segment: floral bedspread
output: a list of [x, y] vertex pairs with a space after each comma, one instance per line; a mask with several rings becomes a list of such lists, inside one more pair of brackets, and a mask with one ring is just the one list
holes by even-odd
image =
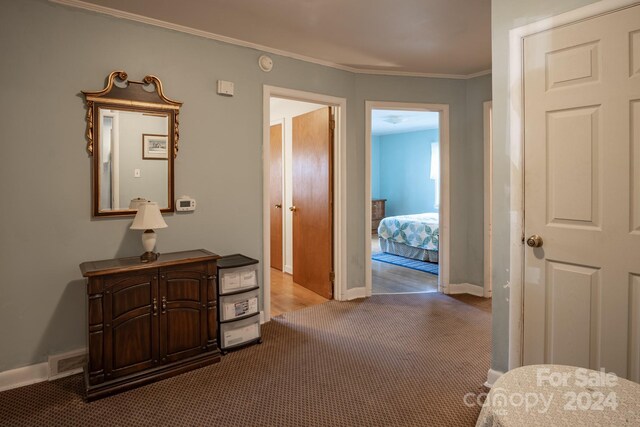
[[378, 235], [382, 238], [392, 240], [410, 246], [430, 250], [438, 250], [439, 238], [439, 213], [424, 213], [422, 214], [407, 215], [387, 217], [382, 220], [378, 228]]

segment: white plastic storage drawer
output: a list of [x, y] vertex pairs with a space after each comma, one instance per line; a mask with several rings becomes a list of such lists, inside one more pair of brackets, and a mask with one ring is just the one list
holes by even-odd
[[255, 288], [255, 290], [227, 296], [221, 296], [220, 299], [221, 314], [220, 319], [222, 321], [227, 321], [257, 313], [258, 311], [258, 300], [259, 290]]
[[238, 292], [247, 289], [253, 288], [258, 286], [258, 268], [257, 264], [254, 264], [246, 266], [233, 268], [228, 268], [220, 269], [219, 271], [220, 295]]
[[220, 324], [220, 332], [222, 344], [220, 348], [227, 348], [237, 346], [260, 338], [260, 316], [256, 315], [255, 316], [233, 322], [225, 323]]

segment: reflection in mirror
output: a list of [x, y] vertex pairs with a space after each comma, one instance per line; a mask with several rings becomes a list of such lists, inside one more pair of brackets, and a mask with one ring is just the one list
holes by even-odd
[[169, 192], [169, 164], [168, 160], [169, 152], [168, 140], [169, 130], [169, 116], [165, 113], [152, 113], [113, 109], [99, 108], [100, 133], [99, 131], [98, 169], [100, 194], [99, 212], [126, 210], [135, 205], [135, 199], [143, 199], [156, 202], [162, 210], [169, 206], [168, 196]]

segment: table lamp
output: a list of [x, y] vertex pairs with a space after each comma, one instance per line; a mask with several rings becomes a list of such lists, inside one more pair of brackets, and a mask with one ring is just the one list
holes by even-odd
[[131, 200], [129, 205], [129, 209], [137, 211], [139, 206], [144, 203], [149, 202], [144, 198], [142, 198], [138, 197]]
[[157, 260], [158, 256], [158, 253], [153, 252], [156, 242], [156, 234], [153, 229], [166, 228], [167, 225], [162, 216], [157, 203], [153, 202], [146, 202], [139, 204], [137, 212], [130, 229], [139, 230], [145, 230], [142, 236], [142, 242], [145, 252], [140, 256], [141, 262], [148, 262]]

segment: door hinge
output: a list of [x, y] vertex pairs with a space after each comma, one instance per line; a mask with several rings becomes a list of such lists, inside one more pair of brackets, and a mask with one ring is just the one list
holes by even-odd
[[335, 282], [335, 274], [332, 270], [329, 274], [329, 279], [331, 283]]
[[335, 124], [336, 126], [335, 119], [331, 118], [329, 122], [330, 126], [330, 127], [331, 130], [335, 130]]

